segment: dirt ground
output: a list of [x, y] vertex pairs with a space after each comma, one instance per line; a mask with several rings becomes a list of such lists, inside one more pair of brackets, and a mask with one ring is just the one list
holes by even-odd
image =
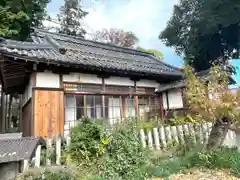
[[[225, 170], [205, 170], [191, 169], [193, 170], [188, 170], [188, 171], [184, 173], [180, 173], [176, 175], [173, 175], [169, 177], [169, 180], [238, 180], [238, 179], [240, 180], [240, 178], [235, 177], [231, 175], [229, 171]], [[149, 180], [165, 180], [162, 178], [153, 178]]]

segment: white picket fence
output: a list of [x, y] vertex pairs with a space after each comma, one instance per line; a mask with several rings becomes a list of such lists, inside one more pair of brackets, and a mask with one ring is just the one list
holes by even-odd
[[[168, 148], [168, 146], [172, 146], [174, 144], [183, 144], [187, 143], [202, 144], [206, 144], [208, 141], [212, 126], [212, 123], [204, 123], [206, 124], [197, 125], [189, 124], [174, 126], [168, 126], [156, 128], [151, 129], [153, 130], [148, 131], [141, 129], [140, 132], [141, 144], [142, 142], [143, 147], [148, 148], [154, 150], [163, 150]], [[229, 130], [224, 141], [223, 145], [225, 146], [232, 147], [237, 146], [236, 143], [236, 133], [231, 130]]]
[[[166, 150], [169, 144], [175, 143], [182, 144], [187, 143], [190, 141], [193, 143], [203, 144], [207, 142], [211, 131], [212, 125], [211, 123], [204, 123], [206, 124], [198, 125], [189, 124], [174, 126], [167, 126], [154, 128], [148, 131], [143, 129], [140, 130], [140, 135], [141, 143], [144, 148], [148, 148], [152, 150]], [[46, 165], [61, 165], [62, 149], [63, 143], [61, 138], [55, 138], [53, 139], [49, 139], [46, 141], [48, 151], [47, 151], [46, 161]], [[224, 141], [224, 145], [231, 147], [236, 146], [236, 135], [233, 131], [229, 130]], [[40, 167], [41, 163], [41, 159], [43, 155], [42, 151], [42, 147], [39, 145], [36, 150], [35, 154], [35, 158], [33, 158], [31, 165], [36, 167]], [[70, 138], [66, 136], [66, 145], [68, 146], [70, 143]], [[48, 156], [48, 152], [54, 152], [55, 159], [50, 157], [50, 153]], [[26, 169], [28, 166], [29, 161], [25, 161], [26, 165]], [[54, 159], [54, 161], [50, 160]]]

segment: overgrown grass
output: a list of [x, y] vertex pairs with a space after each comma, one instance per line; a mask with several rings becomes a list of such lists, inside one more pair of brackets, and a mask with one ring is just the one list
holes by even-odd
[[230, 169], [233, 175], [239, 177], [240, 177], [240, 152], [238, 152], [236, 148], [227, 148], [225, 147], [220, 149], [211, 151], [207, 151], [191, 152], [187, 153], [185, 156], [181, 157], [176, 157], [170, 160], [160, 161], [162, 160], [156, 161], [150, 166], [146, 167], [145, 170], [149, 178], [150, 177], [168, 177], [173, 174], [179, 173], [180, 171], [195, 167], [203, 167], [213, 169]]
[[60, 171], [42, 172], [31, 180], [41, 180], [42, 175], [45, 174], [44, 176], [49, 178], [45, 180], [65, 179], [74, 180], [121, 180], [125, 179], [130, 180], [139, 180], [154, 177], [166, 178], [173, 174], [176, 174], [184, 170], [195, 167], [200, 167], [226, 169], [230, 169], [234, 176], [240, 176], [240, 152], [235, 148], [222, 148], [217, 150], [205, 151], [201, 148], [195, 147], [195, 150], [189, 143], [189, 147], [183, 146], [179, 149], [179, 153], [171, 158], [166, 158], [154, 156], [150, 156], [150, 152], [142, 148], [139, 138], [139, 131], [138, 127], [134, 121], [129, 121], [114, 128], [109, 132], [98, 122], [86, 119], [81, 123], [74, 127], [71, 132], [71, 144], [66, 152], [69, 157], [74, 168], [62, 169]]

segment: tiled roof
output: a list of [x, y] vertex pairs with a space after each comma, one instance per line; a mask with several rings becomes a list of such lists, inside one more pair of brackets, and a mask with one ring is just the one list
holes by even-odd
[[[161, 92], [173, 89], [182, 88], [183, 88], [187, 86], [187, 81], [186, 77], [178, 81], [172, 82], [173, 83], [159, 85], [156, 89], [155, 92]], [[196, 75], [199, 79], [203, 81], [207, 81], [208, 79], [208, 73], [211, 71], [209, 70], [206, 70], [196, 73]], [[234, 84], [236, 83], [231, 77], [230, 75], [229, 78], [229, 82], [230, 84]]]
[[182, 76], [183, 74], [180, 70], [167, 64], [162, 62], [159, 58], [150, 53], [147, 53], [135, 50], [97, 42], [84, 39], [78, 37], [74, 37], [55, 33], [51, 33], [43, 30], [35, 30], [35, 32], [31, 38], [32, 42], [21, 42], [1, 39], [3, 40], [0, 43], [0, 53], [7, 54], [11, 56], [16, 56], [20, 58], [36, 61], [70, 66], [78, 66], [90, 68], [95, 68], [101, 71], [105, 69], [116, 71], [134, 72], [146, 74], [161, 75], [166, 74], [170, 76]]
[[31, 159], [33, 156], [36, 148], [39, 143], [40, 145], [41, 139], [40, 137], [26, 137], [22, 138], [10, 139], [0, 140], [0, 163], [9, 162], [18, 161], [26, 159]]

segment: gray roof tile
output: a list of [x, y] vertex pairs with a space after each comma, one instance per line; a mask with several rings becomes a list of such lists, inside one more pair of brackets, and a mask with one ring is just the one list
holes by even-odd
[[31, 159], [33, 156], [36, 148], [38, 144], [39, 144], [43, 141], [42, 140], [40, 137], [22, 137], [24, 138], [6, 139], [1, 139], [0, 142], [0, 163], [9, 162], [18, 161], [26, 159]]
[[[113, 70], [121, 70], [125, 71], [142, 73], [158, 75], [166, 74], [176, 76], [182, 76], [183, 74], [180, 70], [165, 63], [164, 63], [152, 54], [148, 53], [141, 52], [133, 49], [124, 48], [116, 46], [92, 41], [83, 39], [78, 37], [73, 37], [60, 34], [52, 33], [41, 30], [36, 30], [34, 35], [31, 38], [33, 42], [21, 42], [9, 40], [0, 43], [0, 52], [18, 56], [22, 58], [29, 58], [35, 61], [64, 64], [69, 65], [84, 66], [93, 67], [101, 69], [107, 68]], [[66, 50], [66, 53], [61, 53], [60, 50]]]

